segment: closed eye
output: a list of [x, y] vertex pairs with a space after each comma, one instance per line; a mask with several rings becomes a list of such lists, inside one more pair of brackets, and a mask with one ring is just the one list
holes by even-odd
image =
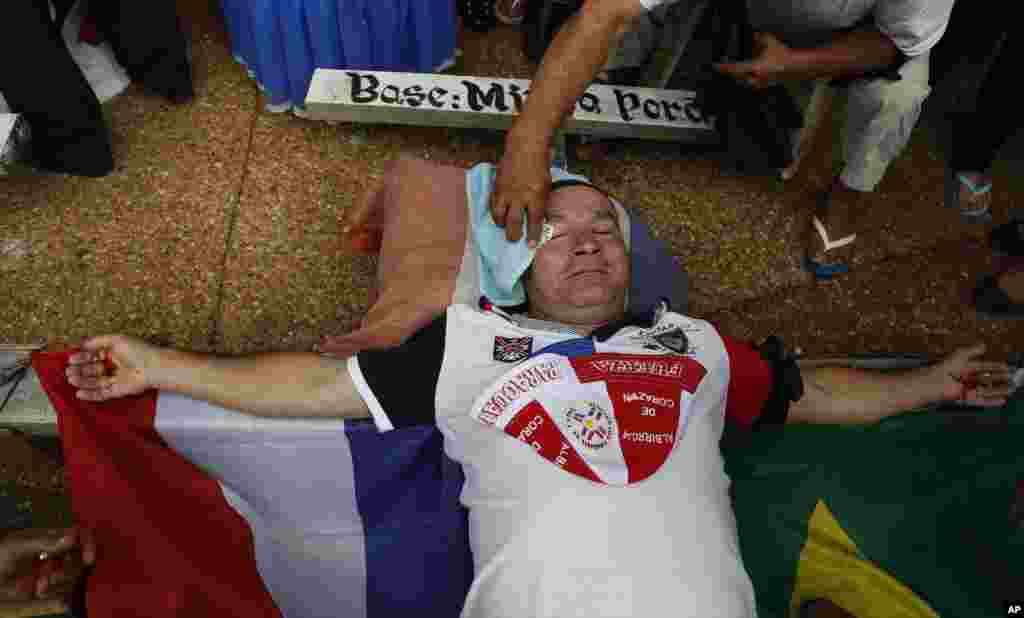
[[567, 236], [568, 232], [567, 226], [555, 224], [552, 228], [552, 235], [548, 241], [564, 238]]

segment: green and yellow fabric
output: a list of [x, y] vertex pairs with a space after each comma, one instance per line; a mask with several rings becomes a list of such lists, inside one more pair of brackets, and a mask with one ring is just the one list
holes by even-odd
[[915, 411], [866, 427], [794, 426], [757, 432], [729, 431], [723, 442], [744, 561], [755, 586], [760, 618], [796, 618], [803, 602], [824, 597], [860, 618], [984, 617], [1005, 615], [1005, 605], [1014, 590], [1024, 592], [1024, 529], [1010, 516], [1018, 481], [1024, 479], [1024, 399], [1017, 398], [999, 410], [968, 409]]

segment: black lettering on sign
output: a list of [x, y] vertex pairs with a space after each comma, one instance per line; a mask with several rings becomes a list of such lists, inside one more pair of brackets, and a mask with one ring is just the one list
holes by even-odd
[[508, 107], [506, 103], [504, 90], [501, 84], [492, 82], [490, 88], [486, 93], [475, 83], [464, 79], [461, 83], [465, 86], [468, 97], [467, 101], [470, 109], [477, 112], [481, 111], [486, 107], [495, 108], [500, 111], [508, 111]]
[[444, 100], [437, 97], [443, 97], [449, 92], [445, 89], [440, 87], [434, 87], [429, 92], [427, 96], [428, 100], [433, 107], [440, 108], [444, 107]]
[[[379, 87], [379, 81], [373, 74], [361, 74], [353, 72], [347, 72], [352, 81], [351, 86], [352, 99], [354, 103], [370, 103], [375, 101], [378, 96], [377, 88]], [[365, 86], [363, 80], [369, 84]]]
[[704, 117], [702, 111], [693, 101], [688, 101], [683, 106], [684, 113], [689, 120], [693, 122], [704, 122]]
[[412, 107], [419, 107], [423, 102], [427, 95], [422, 91], [422, 87], [419, 85], [414, 85], [406, 88], [402, 93], [406, 103]]
[[680, 119], [674, 116], [673, 116], [671, 112], [672, 108], [672, 104], [678, 106], [678, 103], [670, 102], [663, 99], [661, 102], [664, 113], [665, 119], [669, 121], [676, 121]]
[[645, 99], [643, 103], [643, 109], [644, 113], [649, 119], [654, 120], [660, 119], [660, 107], [657, 100], [649, 99]]
[[509, 86], [509, 94], [512, 98], [515, 111], [518, 113], [522, 111], [524, 104], [524, 100], [529, 90], [521, 90], [519, 85], [514, 83]]
[[638, 96], [634, 93], [625, 92], [616, 88], [614, 91], [620, 115], [623, 120], [627, 122], [633, 120], [629, 113], [640, 107], [640, 101]]
[[393, 104], [401, 102], [400, 96], [400, 92], [397, 86], [391, 85], [386, 85], [381, 90], [380, 98], [381, 102]]
[[595, 95], [586, 91], [578, 101], [579, 107], [584, 111], [599, 114], [601, 113], [600, 104], [600, 99]]
[[674, 120], [681, 120], [681, 117], [671, 118], [668, 114], [668, 110], [673, 110], [679, 114], [683, 114], [684, 112], [683, 106], [677, 101], [672, 101], [666, 108], [666, 112], [667, 116]]

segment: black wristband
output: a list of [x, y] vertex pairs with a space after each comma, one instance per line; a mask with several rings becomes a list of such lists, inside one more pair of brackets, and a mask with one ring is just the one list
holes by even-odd
[[802, 376], [796, 361], [786, 351], [782, 340], [776, 336], [771, 336], [756, 348], [763, 359], [771, 365], [773, 370], [773, 384], [771, 394], [763, 406], [760, 415], [753, 425], [755, 429], [770, 425], [784, 425], [787, 419], [791, 403], [800, 400], [804, 392]]

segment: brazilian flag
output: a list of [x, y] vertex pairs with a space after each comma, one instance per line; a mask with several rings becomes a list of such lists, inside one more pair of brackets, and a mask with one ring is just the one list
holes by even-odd
[[825, 597], [859, 618], [943, 617], [960, 618], [1007, 616], [1006, 603], [1024, 598], [1024, 529], [1014, 512], [1018, 481], [1024, 480], [1024, 399], [1020, 392], [1002, 408], [985, 410], [972, 408], [917, 410], [868, 426], [849, 427], [801, 425], [755, 432], [730, 430], [722, 441], [744, 562], [755, 586], [759, 618], [794, 618], [804, 602]]

